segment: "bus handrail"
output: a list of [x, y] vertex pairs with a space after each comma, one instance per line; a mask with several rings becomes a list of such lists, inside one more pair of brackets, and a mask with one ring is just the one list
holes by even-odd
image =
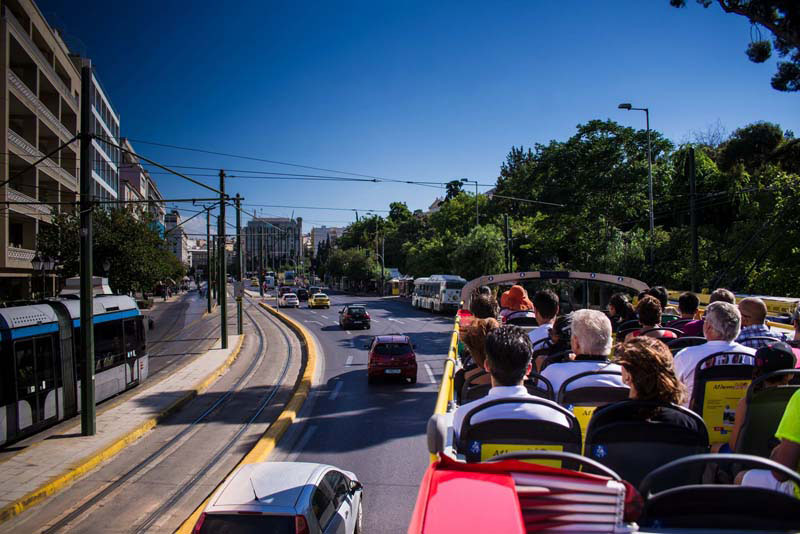
[[[446, 359], [444, 363], [444, 368], [442, 377], [442, 381], [440, 385], [434, 410], [434, 414], [445, 414], [454, 398], [454, 378], [458, 356], [459, 329], [460, 323], [460, 318], [457, 314], [456, 316]], [[432, 453], [431, 458], [431, 462], [437, 461], [438, 457]]]

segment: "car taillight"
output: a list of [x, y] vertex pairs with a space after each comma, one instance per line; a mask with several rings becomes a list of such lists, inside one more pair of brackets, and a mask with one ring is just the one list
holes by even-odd
[[366, 312], [365, 317], [366, 319], [370, 319], [370, 315], [367, 313]]
[[295, 516], [295, 534], [309, 534], [309, 528], [306, 520], [304, 516]]
[[205, 513], [201, 513], [201, 514], [195, 525], [193, 529], [193, 534], [198, 534], [200, 531], [204, 522], [206, 515]]

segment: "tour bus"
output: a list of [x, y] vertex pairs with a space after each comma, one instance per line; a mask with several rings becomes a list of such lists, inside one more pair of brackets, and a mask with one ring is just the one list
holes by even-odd
[[436, 312], [449, 311], [454, 311], [458, 309], [461, 299], [461, 290], [466, 283], [466, 280], [456, 275], [435, 274], [428, 277], [414, 279], [414, 288], [412, 296], [412, 306]]
[[[693, 398], [692, 408], [628, 399], [627, 391], [611, 396], [595, 383], [569, 388], [569, 379], [554, 393], [545, 378], [533, 370], [524, 384], [531, 396], [522, 401], [559, 413], [568, 424], [557, 424], [544, 420], [500, 419], [479, 420], [476, 416], [481, 410], [517, 400], [499, 398], [476, 406], [465, 415], [458, 439], [454, 436], [453, 415], [460, 395], [463, 403], [486, 395], [490, 386], [473, 384], [471, 376], [456, 393], [454, 388], [462, 367], [458, 332], [470, 323], [469, 302], [474, 290], [484, 285], [522, 284], [530, 293], [550, 287], [560, 296], [562, 313], [587, 308], [606, 311], [609, 296], [620, 291], [634, 296], [649, 286], [635, 279], [598, 273], [536, 271], [483, 276], [463, 285], [461, 310], [457, 313], [434, 412], [428, 423], [427, 442], [432, 461], [423, 477], [408, 532], [412, 534], [499, 532], [519, 534], [535, 532], [625, 532], [658, 533], [797, 532], [800, 528], [800, 502], [795, 496], [773, 489], [734, 484], [736, 474], [745, 469], [770, 470], [800, 487], [800, 474], [768, 458], [775, 432], [788, 400], [800, 387], [796, 370], [786, 370], [794, 379], [786, 385], [768, 386], [761, 378], [751, 381], [753, 365], [741, 360], [700, 361], [695, 372], [694, 392], [704, 391]], [[749, 409], [733, 454], [710, 454], [711, 445], [729, 439], [722, 429], [730, 427], [739, 398], [745, 398]], [[655, 409], [677, 414], [694, 425], [670, 424], [671, 419], [653, 421], [649, 415]], [[699, 338], [677, 338], [666, 343], [699, 342]], [[599, 370], [575, 375], [616, 372]]]
[[[80, 355], [80, 299], [46, 300], [32, 305], [0, 308], [0, 445], [20, 439], [77, 414], [80, 410], [80, 388], [84, 362]], [[98, 295], [93, 300], [95, 351], [95, 399], [99, 402], [137, 385], [148, 376], [148, 360], [144, 319], [134, 299], [128, 296]]]
[[287, 285], [294, 285], [296, 276], [294, 271], [285, 271], [284, 276], [284, 284]]

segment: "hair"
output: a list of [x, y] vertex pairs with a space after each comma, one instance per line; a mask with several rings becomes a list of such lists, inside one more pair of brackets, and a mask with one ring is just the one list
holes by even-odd
[[643, 298], [638, 304], [636, 309], [639, 317], [640, 323], [644, 326], [654, 326], [660, 324], [661, 320], [661, 315], [662, 309], [658, 299], [649, 295]]
[[637, 301], [638, 301], [642, 299], [649, 294], [647, 290], [642, 290], [644, 291], [640, 291], [637, 296]]
[[[755, 355], [755, 366], [753, 374], [753, 379], [777, 371], [788, 369], [794, 369], [797, 362], [795, 355], [788, 344], [781, 342], [774, 342], [761, 347], [757, 351]], [[778, 381], [789, 375], [782, 375], [772, 381]]]
[[482, 285], [477, 291], [478, 293], [489, 296], [492, 296], [492, 291], [490, 287], [485, 285]]
[[648, 295], [655, 297], [659, 302], [663, 311], [668, 305], [668, 294], [667, 289], [663, 286], [652, 286], [648, 291]]
[[532, 300], [535, 310], [546, 319], [549, 320], [556, 316], [559, 308], [559, 297], [552, 290], [546, 289], [536, 292]]
[[726, 302], [731, 304], [735, 304], [735, 296], [730, 290], [723, 288], [718, 288], [713, 291], [710, 296], [709, 303], [720, 302]]
[[755, 297], [748, 297], [743, 299], [739, 302], [740, 312], [742, 308], [746, 308], [748, 313], [750, 314], [755, 322], [759, 324], [763, 324], [767, 316], [768, 311], [766, 305], [762, 299]]
[[485, 349], [490, 373], [495, 382], [502, 386], [513, 386], [518, 384], [524, 379], [528, 366], [531, 362], [532, 352], [532, 347], [530, 339], [526, 331], [519, 327], [511, 325], [505, 325], [491, 331], [486, 338]]
[[737, 338], [740, 332], [741, 316], [740, 312], [734, 304], [727, 302], [717, 301], [709, 304], [705, 311], [705, 322], [722, 337], [725, 341], [732, 341]]
[[498, 306], [496, 300], [491, 294], [487, 295], [482, 293], [474, 292], [469, 305], [469, 311], [477, 318], [483, 319], [488, 318], [495, 318], [498, 314]]
[[637, 395], [637, 400], [679, 404], [684, 400], [686, 393], [686, 388], [676, 376], [673, 364], [673, 356], [665, 344], [657, 339], [645, 336], [640, 336], [625, 342], [617, 344], [614, 350], [615, 356], [614, 361], [626, 369], [630, 376]]
[[689, 314], [694, 314], [698, 310], [699, 304], [699, 300], [698, 296], [691, 292], [684, 292], [679, 296], [678, 303], [679, 312]]
[[791, 317], [793, 322], [796, 324], [800, 323], [800, 304], [799, 302], [793, 313]]
[[586, 354], [601, 355], [609, 355], [612, 341], [612, 330], [610, 321], [606, 315], [600, 311], [587, 309], [584, 309], [573, 312], [572, 317], [572, 337], [577, 339], [582, 349]]
[[609, 305], [614, 307], [617, 316], [619, 316], [623, 321], [631, 319], [635, 317], [635, 311], [627, 295], [623, 293], [614, 293], [609, 300]]
[[488, 334], [500, 326], [497, 320], [493, 318], [480, 318], [472, 321], [469, 327], [464, 329], [461, 335], [461, 340], [468, 349], [473, 360], [479, 367], [483, 367], [486, 356], [486, 350], [485, 345]]

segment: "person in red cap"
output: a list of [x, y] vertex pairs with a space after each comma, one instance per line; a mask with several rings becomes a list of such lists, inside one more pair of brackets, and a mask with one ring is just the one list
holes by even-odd
[[535, 318], [534, 309], [533, 304], [529, 298], [526, 290], [520, 285], [515, 285], [501, 295], [501, 305], [502, 309], [500, 313], [504, 323], [513, 318], [528, 317]]

